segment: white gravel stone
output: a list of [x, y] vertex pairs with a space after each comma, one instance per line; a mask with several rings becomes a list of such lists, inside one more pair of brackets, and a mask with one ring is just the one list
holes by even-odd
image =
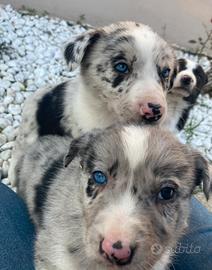
[[7, 142], [7, 138], [4, 134], [0, 134], [0, 147], [6, 143]]
[[5, 92], [5, 89], [3, 87], [2, 88], [0, 84], [0, 97], [4, 96]]
[[15, 82], [11, 87], [11, 88], [16, 91], [20, 91], [23, 90], [21, 91], [25, 90], [25, 86], [23, 84], [19, 82]]
[[12, 149], [14, 145], [14, 141], [11, 141], [4, 144], [4, 145], [0, 147], [0, 149], [1, 151], [10, 150]]
[[5, 105], [1, 103], [0, 104], [0, 114], [4, 113], [6, 109]]
[[6, 127], [2, 132], [7, 138], [10, 142], [11, 141], [14, 140], [15, 136], [15, 131], [14, 127], [10, 126]]
[[10, 157], [11, 153], [11, 150], [6, 150], [0, 153], [0, 157], [3, 161], [7, 161]]
[[8, 69], [8, 65], [4, 64], [0, 64], [0, 70], [3, 71], [7, 70]]
[[17, 104], [22, 104], [24, 101], [24, 97], [22, 93], [21, 92], [17, 92], [16, 95], [15, 100]]
[[20, 105], [18, 105], [10, 104], [8, 107], [8, 111], [13, 115], [17, 115], [21, 113], [21, 109]]
[[5, 118], [0, 118], [0, 128], [3, 129], [10, 125], [11, 124], [9, 120]]
[[14, 120], [13, 125], [13, 126], [15, 129], [19, 127], [20, 123], [20, 121]]
[[11, 84], [11, 82], [7, 80], [1, 80], [1, 87], [5, 89], [9, 88]]
[[14, 98], [11, 96], [7, 96], [4, 98], [4, 102], [3, 100], [4, 105], [7, 105], [13, 102]]

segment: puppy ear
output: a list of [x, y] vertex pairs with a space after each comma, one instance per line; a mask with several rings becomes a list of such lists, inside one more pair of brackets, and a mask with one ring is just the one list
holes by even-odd
[[100, 38], [100, 34], [98, 31], [94, 30], [89, 30], [91, 31], [87, 31], [76, 38], [76, 39], [69, 43], [65, 46], [64, 55], [66, 61], [71, 71], [77, 68], [79, 64], [83, 61], [83, 59], [86, 55], [94, 43], [96, 43], [99, 38]]
[[75, 157], [79, 156], [83, 157], [88, 151], [90, 147], [93, 147], [93, 145], [97, 138], [97, 135], [101, 133], [103, 131], [99, 129], [95, 129], [91, 131], [93, 132], [91, 133], [87, 133], [80, 137], [75, 139], [71, 142], [69, 150], [67, 155], [65, 156], [64, 161], [64, 166], [66, 167], [72, 162]]
[[64, 161], [64, 165], [66, 168], [79, 153], [81, 144], [81, 138], [76, 138], [78, 139], [74, 139], [71, 143], [68, 154], [65, 157]]
[[208, 82], [208, 73], [205, 73], [205, 84], [209, 83]]
[[201, 183], [203, 187], [203, 191], [207, 200], [209, 199], [210, 192], [212, 191], [212, 166], [201, 154], [196, 152], [195, 155], [195, 182], [196, 186], [201, 185]]
[[173, 87], [175, 78], [176, 78], [177, 74], [177, 65], [175, 65], [174, 69], [170, 78], [168, 89], [169, 93]]

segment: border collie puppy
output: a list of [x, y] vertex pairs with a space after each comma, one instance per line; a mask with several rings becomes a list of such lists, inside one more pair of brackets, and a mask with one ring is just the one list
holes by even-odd
[[67, 44], [64, 55], [67, 63], [71, 70], [80, 67], [80, 75], [73, 80], [63, 83], [53, 88], [48, 88], [39, 90], [30, 97], [26, 103], [23, 112], [23, 118], [17, 139], [9, 172], [9, 179], [13, 184], [15, 180], [15, 168], [17, 162], [23, 154], [25, 150], [30, 144], [34, 143], [36, 139], [45, 135], [56, 135], [74, 137], [96, 128], [105, 128], [115, 123], [119, 122], [158, 123], [164, 120], [167, 112], [166, 94], [170, 86], [174, 71], [176, 62], [173, 51], [167, 43], [147, 26], [145, 25], [133, 22], [121, 22], [97, 29], [88, 31]]
[[168, 110], [167, 114], [167, 118], [165, 122], [166, 126], [173, 131], [178, 130], [179, 131], [183, 129], [188, 118], [190, 111], [195, 104], [198, 97], [204, 85], [208, 82], [207, 75], [199, 64], [196, 63], [187, 59], [179, 59], [177, 63], [177, 67], [176, 74], [173, 81], [173, 85], [172, 89], [168, 92], [167, 97]]
[[18, 166], [19, 176], [18, 191], [27, 204], [31, 217], [35, 224], [37, 233], [35, 247], [35, 258], [36, 270], [109, 270], [113, 269], [134, 270], [162, 270], [169, 269], [168, 265], [178, 240], [185, 232], [190, 209], [190, 199], [193, 189], [202, 182], [204, 191], [207, 199], [211, 190], [210, 180], [208, 174], [208, 163], [200, 154], [177, 140], [172, 133], [163, 130], [159, 127], [145, 126], [143, 127], [130, 125], [112, 127], [102, 130], [95, 130], [78, 138], [73, 139], [68, 153], [70, 138], [58, 136], [42, 136], [33, 145], [29, 146], [22, 160]]

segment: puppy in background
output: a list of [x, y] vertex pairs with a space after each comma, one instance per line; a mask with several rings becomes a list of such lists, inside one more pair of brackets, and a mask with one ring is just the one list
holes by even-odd
[[165, 119], [167, 108], [166, 95], [171, 83], [176, 61], [172, 48], [148, 26], [139, 23], [131, 22], [121, 22], [93, 30], [88, 31], [79, 36], [74, 40], [68, 43], [65, 49], [64, 56], [70, 70], [80, 67], [80, 74], [74, 79], [51, 88], [41, 89], [35, 92], [26, 102], [23, 111], [22, 123], [20, 127], [13, 152], [12, 159], [9, 171], [9, 179], [13, 185], [15, 185], [16, 175], [16, 165], [18, 161], [25, 152], [28, 146], [34, 143], [37, 138], [48, 135], [54, 135], [76, 137], [95, 128], [105, 128], [118, 122], [125, 123], [134, 123], [157, 124]]
[[174, 131], [176, 130], [179, 131], [183, 129], [187, 120], [189, 116], [190, 111], [195, 104], [198, 97], [202, 90], [204, 85], [208, 82], [207, 75], [203, 69], [200, 65], [194, 62], [187, 59], [178, 59], [177, 64], [176, 72], [173, 78], [173, 85], [171, 89], [167, 95], [167, 101], [168, 107], [167, 118], [164, 124], [166, 126], [171, 130]]

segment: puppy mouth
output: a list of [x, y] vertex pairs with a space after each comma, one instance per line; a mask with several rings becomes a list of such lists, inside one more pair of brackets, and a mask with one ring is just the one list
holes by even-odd
[[183, 95], [181, 96], [186, 97], [190, 95], [193, 89], [191, 85], [185, 86], [186, 85], [181, 85], [176, 87], [175, 86], [174, 91], [171, 91], [169, 92], [174, 94], [175, 93], [179, 95]]
[[145, 122], [145, 124], [151, 124], [159, 122], [157, 121], [161, 119], [162, 115], [163, 114], [158, 114], [154, 116], [149, 117], [151, 116], [146, 116], [145, 114], [142, 118], [143, 122]]
[[101, 244], [100, 242], [99, 248], [99, 252], [106, 260], [108, 262], [112, 265], [120, 266], [120, 267], [125, 265], [129, 265], [131, 263], [135, 253], [136, 247], [133, 248], [131, 252], [130, 257], [126, 259], [121, 259], [121, 260], [117, 258], [112, 254], [110, 256], [104, 252], [102, 248]]

